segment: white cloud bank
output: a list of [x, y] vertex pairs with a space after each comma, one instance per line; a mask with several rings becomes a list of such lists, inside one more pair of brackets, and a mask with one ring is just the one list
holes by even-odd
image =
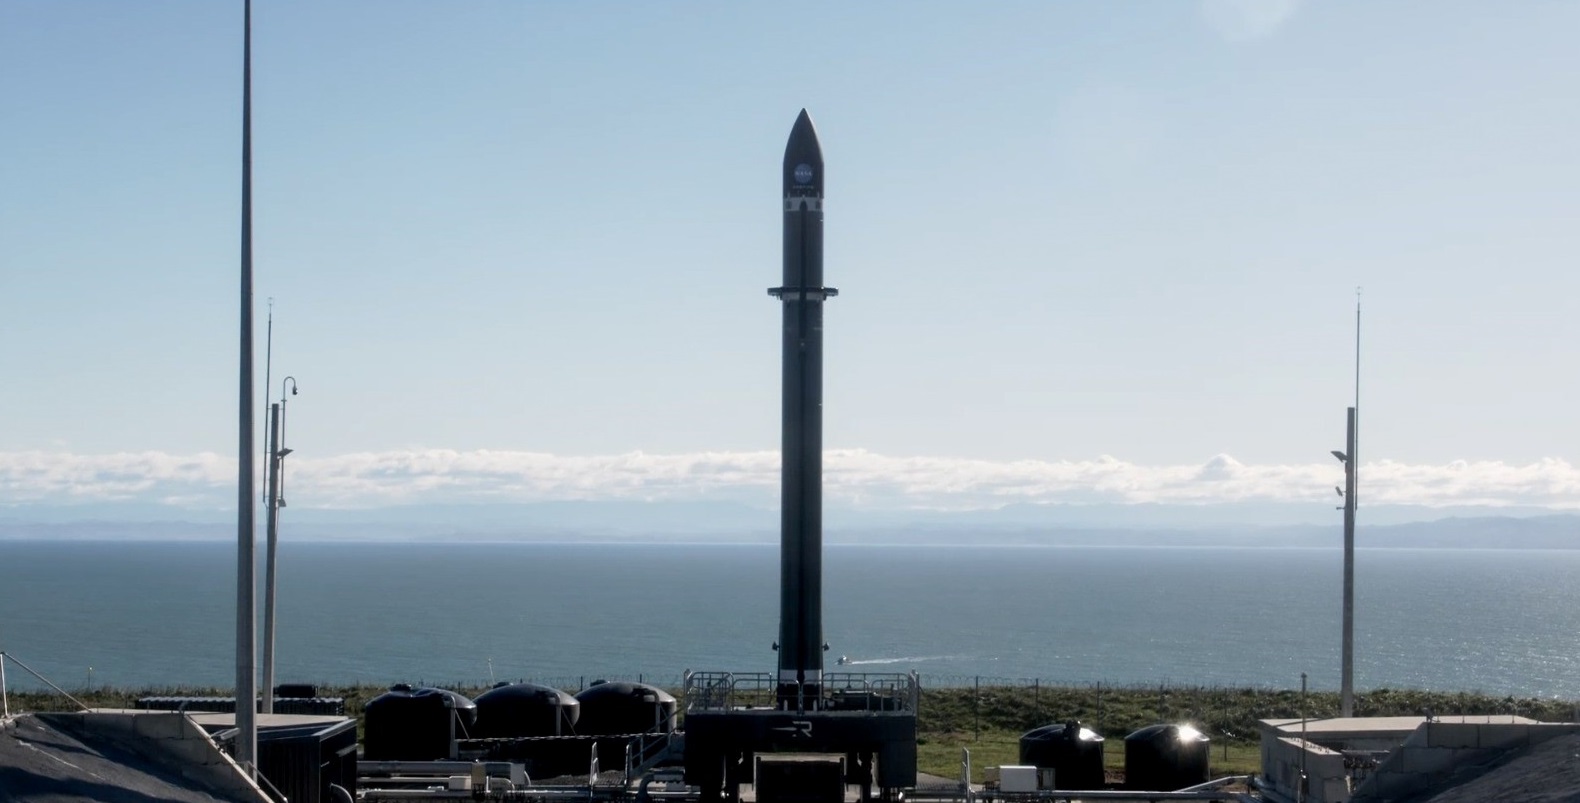
[[[604, 456], [565, 456], [528, 452], [413, 449], [318, 458], [296, 455], [287, 460], [286, 498], [297, 508], [357, 508], [415, 504], [522, 503], [567, 500], [729, 500], [774, 504], [779, 489], [777, 452], [709, 452], [663, 455], [637, 452]], [[1002, 461], [941, 457], [895, 457], [858, 449], [836, 449], [825, 455], [825, 499], [866, 509], [982, 510], [1013, 503], [1218, 504], [1336, 501], [1332, 487], [1343, 482], [1339, 464], [1246, 465], [1224, 454], [1198, 465], [1148, 466], [1107, 457], [1086, 461]], [[235, 459], [215, 454], [179, 455], [149, 452], [90, 455], [35, 451], [0, 453], [0, 506], [119, 502], [155, 503], [184, 508], [225, 508], [235, 504]], [[1416, 465], [1380, 460], [1362, 465], [1362, 502], [1371, 505], [1533, 507], [1580, 510], [1580, 470], [1561, 458], [1520, 465], [1494, 461], [1458, 461], [1441, 465]]]

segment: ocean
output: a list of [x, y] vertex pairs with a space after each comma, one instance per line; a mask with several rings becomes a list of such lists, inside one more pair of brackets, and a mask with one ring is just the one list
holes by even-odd
[[[1298, 687], [1302, 671], [1316, 690], [1339, 687], [1342, 556], [1338, 549], [862, 546], [830, 546], [825, 550], [824, 617], [829, 669], [844, 655], [852, 671], [917, 671], [927, 686], [1038, 680], [1046, 684]], [[600, 677], [677, 684], [684, 670], [772, 672], [778, 613], [777, 545], [637, 544], [285, 543], [280, 547], [277, 682], [474, 684], [524, 679], [572, 688]], [[232, 686], [235, 672], [235, 546], [216, 542], [0, 542], [0, 647], [65, 688]], [[1580, 699], [1580, 550], [1361, 550], [1356, 555], [1356, 688], [1411, 688]], [[38, 687], [13, 665], [6, 670], [11, 689]]]

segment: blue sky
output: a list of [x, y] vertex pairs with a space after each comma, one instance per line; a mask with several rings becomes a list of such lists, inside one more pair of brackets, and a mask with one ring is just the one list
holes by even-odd
[[[1328, 503], [1351, 390], [1355, 287], [1364, 289], [1363, 476], [1399, 481], [1397, 502], [1580, 505], [1577, 279], [1580, 115], [1580, 4], [1451, 2], [893, 3], [774, 5], [717, 3], [330, 2], [259, 0], [254, 11], [257, 314], [260, 360], [266, 297], [275, 298], [275, 375], [300, 379], [288, 426], [302, 504], [374, 504], [462, 490], [491, 500], [718, 493], [771, 482], [778, 431], [778, 307], [763, 291], [778, 282], [778, 164], [791, 122], [804, 105], [820, 126], [829, 177], [826, 277], [842, 294], [828, 307], [825, 441], [855, 472], [915, 505], [1099, 499]], [[204, 0], [67, 3], [13, 0], [0, 8], [0, 505], [109, 496], [187, 503], [234, 481], [241, 4]]]

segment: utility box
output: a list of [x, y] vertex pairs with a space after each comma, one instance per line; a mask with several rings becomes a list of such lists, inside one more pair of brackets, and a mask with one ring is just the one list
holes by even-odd
[[758, 763], [755, 779], [756, 798], [759, 803], [844, 803], [845, 793], [843, 761], [836, 758], [776, 758], [762, 757]]
[[999, 785], [1000, 791], [1007, 794], [1016, 793], [1035, 793], [1038, 789], [1038, 768], [1034, 766], [1013, 765], [999, 766]]

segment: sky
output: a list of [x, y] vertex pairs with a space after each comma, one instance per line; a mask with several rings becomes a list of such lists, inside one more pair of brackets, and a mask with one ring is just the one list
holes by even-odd
[[[962, 509], [1018, 502], [1332, 503], [1354, 385], [1357, 287], [1362, 308], [1361, 499], [1433, 506], [1478, 504], [1580, 509], [1580, 321], [1580, 225], [1579, 3], [1227, 1], [1143, 4], [903, 2], [771, 4], [258, 0], [253, 11], [257, 416], [288, 374], [301, 388], [286, 407], [294, 506], [355, 507], [417, 502], [757, 498], [777, 485], [779, 349], [779, 178], [785, 136], [803, 106], [816, 121], [827, 161], [826, 280], [842, 292], [825, 311], [825, 430], [831, 498], [843, 504]], [[0, 20], [0, 507], [119, 500], [212, 507], [236, 497], [242, 5], [211, 0], [7, 0]], [[272, 371], [264, 385], [267, 299], [273, 299]]]

